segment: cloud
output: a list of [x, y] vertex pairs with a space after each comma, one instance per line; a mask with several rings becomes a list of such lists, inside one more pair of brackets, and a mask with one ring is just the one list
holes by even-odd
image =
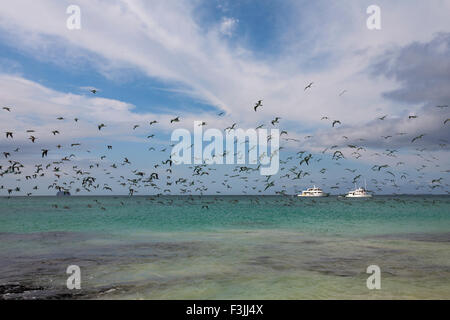
[[[151, 3], [144, 1], [117, 1], [110, 3], [99, 1], [80, 1], [83, 23], [82, 31], [69, 31], [65, 26], [65, 9], [68, 2], [43, 1], [36, 4], [18, 0], [5, 6], [1, 13], [0, 25], [8, 42], [38, 57], [46, 56], [56, 63], [69, 65], [87, 60], [91, 61], [92, 67], [104, 73], [117, 68], [132, 68], [144, 72], [147, 76], [166, 81], [176, 88], [178, 83], [186, 87], [189, 96], [224, 110], [245, 126], [253, 125], [261, 121], [269, 121], [276, 110], [278, 116], [295, 121], [304, 126], [317, 125], [322, 114], [344, 113], [345, 121], [361, 121], [368, 115], [375, 116], [378, 108], [391, 108], [383, 103], [380, 92], [393, 85], [388, 82], [377, 82], [360, 73], [366, 66], [368, 55], [354, 52], [368, 47], [359, 45], [360, 28], [348, 28], [364, 17], [355, 18], [353, 5], [347, 5], [347, 10], [337, 12], [349, 18], [350, 23], [331, 39], [324, 31], [337, 25], [332, 11], [336, 6], [312, 9], [325, 9], [326, 15], [319, 23], [314, 23], [318, 16], [307, 21], [311, 23], [300, 38], [293, 32], [285, 42], [287, 49], [280, 52], [284, 55], [257, 60], [258, 54], [240, 44], [224, 41], [220, 28], [211, 27], [205, 30], [195, 19], [195, 6], [193, 2], [175, 1]], [[264, 99], [265, 107], [257, 114], [253, 114], [252, 105], [258, 99]], [[227, 33], [237, 24], [231, 17], [221, 21]], [[310, 80], [316, 83], [316, 89], [306, 94], [301, 90]], [[291, 10], [300, 14], [302, 18], [309, 15], [294, 3]], [[344, 85], [349, 95], [341, 99], [335, 99]], [[297, 42], [305, 44], [306, 48], [297, 48]], [[21, 10], [21, 6], [26, 6], [28, 10]], [[325, 64], [329, 68], [320, 68]], [[305, 72], [305, 65], [309, 65]]]
[[[409, 119], [407, 115], [402, 118], [395, 117], [382, 120], [377, 119], [367, 123], [355, 126], [349, 126], [343, 125], [342, 127], [318, 131], [313, 140], [310, 141], [310, 147], [317, 150], [335, 145], [344, 146], [350, 145], [363, 146], [367, 149], [396, 149], [406, 151], [410, 151], [419, 148], [425, 148], [430, 151], [433, 150], [449, 150], [450, 135], [450, 131], [447, 125], [444, 125], [445, 112], [434, 107], [422, 108], [415, 119]], [[423, 134], [423, 137], [412, 142], [414, 138]]]
[[[48, 58], [62, 65], [77, 64], [81, 61], [90, 61], [93, 67], [104, 74], [119, 69], [139, 70], [147, 75], [167, 82], [176, 91], [181, 84], [186, 95], [226, 111], [234, 120], [245, 128], [269, 121], [275, 115], [283, 118], [290, 131], [316, 130], [324, 125], [319, 119], [324, 115], [341, 120], [350, 125], [368, 121], [383, 113], [401, 116], [404, 110], [398, 108], [397, 103], [382, 94], [401, 86], [401, 79], [395, 77], [377, 78], [366, 72], [374, 56], [391, 48], [393, 44], [403, 44], [413, 39], [429, 39], [434, 32], [450, 28], [450, 24], [437, 7], [418, 3], [414, 6], [404, 0], [397, 3], [381, 1], [383, 28], [380, 32], [369, 31], [365, 26], [366, 5], [349, 1], [337, 4], [291, 1], [288, 28], [281, 33], [285, 37], [280, 55], [258, 60], [257, 53], [245, 47], [243, 43], [224, 41], [220, 28], [213, 27], [205, 29], [195, 17], [196, 2], [170, 1], [154, 3], [143, 1], [78, 1], [82, 11], [83, 30], [70, 32], [65, 26], [67, 1], [33, 3], [19, 0], [5, 5], [1, 13], [0, 25], [4, 37], [11, 45], [27, 50], [35, 57]], [[236, 24], [236, 18], [224, 18], [217, 22], [229, 33]], [[252, 109], [253, 102], [264, 99], [264, 106], [256, 115]], [[429, 22], [425, 27], [411, 19], [418, 15]], [[315, 86], [312, 91], [303, 92], [303, 86], [314, 80]], [[421, 104], [409, 106], [411, 112], [419, 111]], [[340, 98], [339, 93], [344, 89], [348, 92]], [[391, 31], [395, 20], [395, 32]], [[327, 30], [336, 30], [332, 35]]]
[[224, 17], [220, 25], [220, 31], [223, 35], [230, 36], [232, 35], [235, 29], [238, 22], [238, 20], [233, 18], [225, 17]]
[[[450, 54], [450, 33], [439, 33], [431, 41], [421, 43], [417, 42], [391, 49], [377, 57], [369, 68], [372, 72], [372, 76], [380, 80], [389, 79], [395, 80], [397, 84], [397, 89], [383, 91], [382, 96], [397, 103], [396, 109], [391, 110], [383, 121], [375, 118], [362, 124], [354, 125], [345, 125], [340, 128], [336, 128], [319, 131], [316, 136], [311, 142], [323, 147], [329, 146], [331, 141], [335, 144], [339, 142], [345, 145], [352, 144], [363, 144], [367, 147], [376, 148], [400, 148], [413, 149], [419, 147], [425, 147], [429, 150], [448, 150], [448, 144], [450, 140], [450, 131], [448, 125], [443, 122], [450, 117], [450, 109], [436, 107], [450, 104], [450, 62], [448, 58]], [[424, 133], [424, 137], [412, 143], [412, 139]], [[381, 112], [378, 117], [385, 116]], [[350, 139], [343, 139], [344, 135]], [[420, 104], [420, 108], [414, 107]], [[408, 106], [413, 103], [413, 107]]]
[[[2, 104], [12, 106], [11, 112], [3, 112], [0, 121], [0, 126], [6, 131], [14, 132], [14, 144], [20, 146], [20, 143], [31, 143], [28, 139], [30, 135], [36, 135], [38, 144], [52, 141], [52, 143], [60, 143], [69, 141], [73, 143], [75, 139], [98, 137], [113, 139], [119, 137], [130, 131], [131, 125], [165, 117], [169, 119], [169, 115], [138, 114], [133, 112], [134, 106], [128, 103], [112, 99], [97, 97], [88, 92], [89, 96], [59, 92], [43, 86], [38, 83], [13, 75], [0, 74], [0, 85], [3, 89], [0, 95]], [[107, 128], [100, 132], [96, 126], [101, 123], [107, 124]], [[61, 135], [53, 135], [52, 130], [58, 130]], [[34, 130], [34, 133], [27, 133], [26, 130]], [[56, 120], [61, 116], [65, 120]], [[76, 117], [79, 121], [75, 122]], [[110, 131], [108, 126], [112, 127]]]
[[401, 87], [395, 90], [390, 91], [383, 93], [386, 98], [405, 103], [423, 103], [439, 105], [448, 105], [450, 102], [450, 80], [450, 33], [439, 33], [430, 42], [415, 42], [406, 46], [388, 52], [380, 57], [378, 62], [372, 66], [373, 74], [393, 79], [400, 83]]
[[[193, 131], [194, 121], [206, 121], [207, 127], [224, 128], [233, 124], [229, 116], [218, 117], [214, 114], [183, 113], [180, 123], [173, 123], [169, 121], [179, 115], [170, 111], [166, 113], [137, 112], [136, 107], [132, 104], [120, 100], [103, 98], [98, 94], [94, 95], [88, 91], [93, 87], [84, 87], [85, 94], [76, 94], [57, 91], [17, 75], [0, 74], [0, 85], [3, 89], [0, 93], [0, 99], [5, 106], [12, 106], [11, 113], [1, 109], [0, 125], [4, 131], [10, 131], [14, 133], [14, 140], [4, 140], [3, 143], [20, 146], [21, 143], [29, 144], [28, 137], [32, 135], [38, 136], [37, 143], [45, 143], [51, 141], [52, 143], [73, 142], [77, 139], [94, 138], [113, 140], [145, 141], [138, 136], [146, 136], [149, 131], [156, 130], [158, 138], [162, 139], [170, 134], [172, 130], [181, 127]], [[100, 131], [97, 126], [102, 123], [107, 126]], [[158, 121], [152, 127], [148, 126], [150, 121]], [[58, 130], [61, 135], [53, 135], [52, 130]], [[136, 130], [132, 129], [134, 125], [141, 125]], [[28, 134], [26, 130], [35, 130]], [[61, 116], [64, 120], [57, 120]], [[167, 137], [166, 144], [170, 141]]]

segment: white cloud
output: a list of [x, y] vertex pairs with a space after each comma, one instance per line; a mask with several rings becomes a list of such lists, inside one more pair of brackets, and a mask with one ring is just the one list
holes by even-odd
[[[387, 101], [381, 94], [398, 86], [395, 80], [376, 79], [365, 71], [373, 57], [395, 44], [399, 45], [409, 41], [430, 39], [435, 31], [450, 30], [450, 23], [442, 14], [442, 8], [419, 3], [413, 6], [408, 2], [401, 1], [398, 5], [381, 0], [383, 28], [380, 32], [366, 30], [365, 25], [366, 14], [364, 4], [349, 2], [334, 4], [318, 4], [308, 10], [303, 10], [303, 5], [296, 2], [292, 4], [293, 15], [298, 15], [299, 19], [291, 22], [291, 31], [286, 30], [286, 47], [283, 56], [272, 57], [267, 60], [257, 60], [250, 50], [235, 45], [232, 49], [221, 35], [221, 30], [227, 33], [237, 24], [234, 18], [224, 18], [219, 29], [204, 30], [194, 18], [195, 3], [182, 1], [155, 2], [118, 0], [113, 2], [93, 1], [78, 1], [82, 10], [83, 30], [70, 32], [65, 26], [67, 1], [45, 1], [33, 2], [18, 0], [4, 5], [0, 14], [0, 25], [12, 45], [26, 49], [36, 56], [46, 56], [70, 65], [72, 57], [77, 61], [86, 57], [94, 61], [100, 71], [104, 73], [117, 68], [130, 67], [141, 70], [149, 76], [189, 87], [186, 91], [189, 95], [223, 109], [244, 126], [251, 126], [263, 121], [269, 121], [275, 114], [305, 127], [321, 126], [320, 119], [322, 115], [338, 118], [350, 125], [370, 120], [381, 113], [400, 114], [404, 111], [391, 101]], [[328, 53], [325, 63], [335, 62], [324, 69], [319, 68], [322, 62], [315, 60], [320, 53]], [[264, 106], [256, 115], [252, 109], [253, 103], [259, 99], [264, 99]], [[426, 27], [412, 18], [420, 14], [428, 22]], [[312, 80], [315, 84], [313, 89], [305, 93], [302, 88]], [[302, 71], [304, 64], [313, 64], [313, 68], [306, 72]], [[344, 88], [348, 91], [343, 97], [337, 97]], [[419, 109], [420, 105], [407, 106], [413, 111]], [[323, 9], [320, 15], [309, 11]], [[299, 37], [298, 30], [304, 31]]]
[[238, 21], [237, 19], [226, 17], [224, 17], [221, 22], [220, 27], [220, 32], [225, 35], [227, 36], [231, 36], [233, 33], [237, 25]]

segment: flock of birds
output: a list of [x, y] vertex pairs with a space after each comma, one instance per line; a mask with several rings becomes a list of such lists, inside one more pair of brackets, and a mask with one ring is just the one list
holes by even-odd
[[[77, 152], [81, 151], [81, 143], [73, 142], [65, 146], [59, 144], [53, 147], [42, 146], [37, 161], [31, 169], [26, 167], [20, 160], [20, 147], [2, 151], [4, 163], [0, 162], [0, 192], [3, 190], [7, 196], [24, 194], [18, 184], [23, 184], [24, 180], [28, 187], [33, 185], [32, 191], [25, 194], [29, 196], [39, 192], [40, 187], [75, 194], [82, 192], [88, 194], [100, 191], [115, 194], [150, 194], [154, 196], [181, 194], [188, 195], [221, 194], [223, 189], [228, 194], [266, 194], [289, 195], [288, 189], [296, 185], [325, 184], [327, 178], [325, 174], [335, 169], [323, 167], [319, 164], [327, 155], [345, 174], [327, 188], [339, 190], [360, 182], [364, 177], [357, 167], [343, 168], [343, 163], [350, 158], [356, 160], [362, 157], [378, 156], [377, 160], [397, 158], [399, 151], [394, 149], [388, 149], [368, 155], [363, 139], [359, 139], [360, 144], [330, 145], [318, 155], [305, 150], [290, 153], [288, 157], [280, 159], [280, 170], [276, 176], [259, 176], [259, 165], [234, 165], [229, 173], [218, 172], [216, 167], [204, 164], [185, 166], [191, 173], [181, 177], [171, 158], [170, 150], [173, 145], [160, 147], [156, 144], [147, 151], [161, 153], [160, 157], [149, 154], [148, 158], [165, 158], [153, 163], [149, 173], [134, 166], [130, 156], [124, 156], [121, 161], [111, 161], [107, 155], [103, 155], [83, 168], [80, 162], [73, 164], [77, 159]], [[428, 167], [439, 167], [438, 160], [435, 156], [426, 154], [426, 148], [416, 148], [415, 156], [422, 162], [417, 168], [414, 176], [407, 170], [401, 170], [405, 163], [399, 160], [395, 165], [383, 163], [374, 164], [371, 169], [378, 178], [371, 178], [368, 182], [378, 191], [382, 191], [387, 185], [399, 190], [399, 181], [416, 186], [417, 190], [423, 189], [423, 193], [436, 189], [448, 194], [448, 185], [443, 177], [436, 177], [429, 181], [425, 181], [424, 169]], [[303, 141], [289, 137], [288, 132], [280, 128], [283, 145], [276, 152], [288, 147], [292, 150]], [[35, 129], [26, 130], [31, 144], [39, 143], [39, 137]], [[342, 126], [341, 121], [324, 116], [320, 120], [329, 120], [333, 129]], [[263, 100], [258, 100], [253, 107], [254, 113], [263, 107]], [[407, 135], [402, 133], [388, 133], [380, 138], [387, 140], [396, 135]], [[423, 138], [426, 133], [411, 137], [411, 145]], [[3, 185], [1, 179], [9, 176], [14, 176], [8, 182], [17, 185]], [[281, 118], [276, 116], [270, 123], [273, 127], [279, 126]], [[99, 132], [108, 129], [108, 125], [100, 122], [97, 126]], [[13, 140], [15, 133], [9, 131], [4, 133], [7, 140]], [[15, 107], [5, 106], [2, 111], [13, 113]], [[448, 141], [443, 140], [439, 147], [446, 151]], [[171, 124], [182, 121], [178, 115], [170, 120]], [[110, 144], [103, 147], [105, 152], [112, 150], [114, 145]], [[153, 120], [148, 123], [149, 127], [157, 126], [159, 121]], [[62, 129], [50, 131], [53, 136], [61, 134]], [[237, 128], [237, 122], [223, 129], [228, 130]], [[311, 90], [314, 82], [310, 82], [303, 90]], [[412, 114], [408, 120], [417, 121], [418, 116]], [[154, 139], [156, 134], [148, 134], [147, 139]], [[57, 121], [71, 121], [58, 116]], [[137, 124], [132, 127], [133, 132], [141, 126]], [[377, 120], [384, 121], [388, 115], [384, 115]], [[443, 122], [445, 126], [450, 121], [447, 117]], [[79, 123], [80, 118], [73, 118], [74, 123]], [[235, 157], [242, 157], [246, 155], [235, 153]], [[437, 106], [437, 108], [446, 109], [447, 105]], [[97, 94], [98, 90], [92, 89], [91, 94]], [[345, 94], [348, 90], [343, 90], [338, 96]], [[226, 112], [220, 112], [218, 116], [223, 117]], [[256, 129], [262, 128], [265, 124], [260, 124]], [[40, 181], [47, 181], [45, 187]], [[201, 126], [207, 126], [206, 122], [202, 122]], [[441, 169], [445, 174], [450, 171]], [[320, 177], [319, 181], [311, 177]], [[209, 208], [206, 203], [202, 208]], [[347, 141], [350, 137], [343, 136]], [[307, 135], [305, 139], [313, 137]], [[317, 172], [312, 171], [317, 168]]]

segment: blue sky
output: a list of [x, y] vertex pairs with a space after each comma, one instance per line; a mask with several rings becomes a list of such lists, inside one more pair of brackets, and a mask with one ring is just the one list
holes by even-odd
[[[170, 134], [174, 128], [192, 129], [194, 120], [206, 121], [209, 127], [222, 129], [234, 123], [245, 129], [264, 124], [267, 129], [275, 116], [282, 117], [278, 128], [288, 131], [289, 137], [301, 142], [284, 142], [282, 160], [294, 156], [301, 149], [313, 154], [313, 164], [301, 168], [297, 160], [287, 164], [280, 176], [294, 166], [309, 173], [303, 180], [280, 179], [269, 192], [284, 190], [293, 193], [314, 183], [327, 187], [339, 182], [343, 187], [335, 192], [346, 192], [354, 176], [360, 175], [368, 180], [377, 179], [380, 192], [425, 192], [444, 193], [448, 191], [448, 126], [443, 123], [449, 116], [448, 108], [435, 108], [450, 103], [447, 89], [450, 84], [448, 60], [450, 23], [446, 16], [450, 1], [440, 1], [434, 6], [418, 1], [380, 1], [382, 30], [372, 31], [366, 27], [368, 1], [251, 1], [117, 1], [108, 3], [97, 1], [41, 1], [37, 3], [18, 1], [4, 5], [0, 14], [0, 106], [13, 106], [12, 112], [1, 110], [0, 119], [3, 131], [14, 131], [14, 140], [7, 139], [2, 131], [0, 151], [11, 153], [13, 159], [26, 165], [25, 172], [40, 160], [40, 149], [48, 146], [53, 161], [75, 152], [76, 156], [64, 170], [74, 165], [87, 166], [98, 163], [100, 156], [108, 154], [96, 173], [100, 186], [114, 184], [115, 195], [128, 192], [103, 173], [126, 156], [132, 160], [132, 167], [119, 168], [124, 177], [133, 176], [132, 170], [141, 168], [148, 174], [157, 169], [153, 165], [166, 159], [170, 153]], [[253, 184], [226, 178], [235, 167], [213, 166], [209, 177], [202, 177], [202, 183], [212, 192], [239, 194], [252, 186], [255, 192], [265, 187], [259, 174], [248, 175]], [[36, 194], [53, 193], [46, 188], [53, 180], [50, 172], [45, 178], [32, 182], [6, 175], [1, 178], [5, 189], [18, 187], [26, 194], [36, 184], [43, 185]], [[68, 30], [66, 9], [71, 3], [81, 7], [82, 30]], [[373, 164], [388, 164], [396, 179], [371, 171]], [[188, 166], [176, 166], [170, 180], [192, 174]], [[342, 150], [347, 157], [337, 165], [329, 150]], [[356, 160], [349, 145], [364, 146], [364, 154]], [[81, 149], [54, 149], [56, 144], [68, 145], [82, 141]], [[26, 131], [29, 127], [37, 130], [37, 144], [31, 144]], [[255, 114], [252, 107], [261, 98], [264, 106]], [[396, 150], [396, 158], [383, 155], [387, 150]], [[423, 133], [425, 137], [411, 145], [411, 139]], [[225, 180], [233, 181], [233, 190], [221, 184]], [[183, 120], [176, 125], [169, 122], [178, 115]], [[335, 128], [330, 123], [338, 118], [342, 124]], [[100, 133], [96, 126], [102, 122], [107, 125]], [[142, 194], [159, 191], [142, 187]], [[416, 89], [418, 79], [423, 79], [420, 91]], [[303, 90], [309, 82], [315, 82], [310, 90]], [[96, 96], [89, 92], [89, 88], [99, 89]], [[4, 158], [1, 166], [6, 169], [9, 160]], [[150, 120], [158, 120], [159, 124], [149, 127]], [[55, 137], [50, 132], [56, 129], [62, 132]], [[112, 151], [104, 150], [109, 143], [114, 146]], [[154, 153], [147, 151], [152, 145], [157, 149]], [[226, 112], [224, 117], [216, 116], [221, 111]], [[76, 117], [81, 119], [76, 125], [72, 119]], [[344, 169], [356, 169], [355, 175]], [[13, 153], [14, 147], [20, 147], [20, 152]], [[155, 133], [153, 141], [145, 138]], [[66, 117], [64, 121], [55, 120], [60, 116]], [[158, 150], [168, 147], [167, 154]], [[431, 181], [443, 177], [438, 184]], [[406, 172], [409, 179], [400, 178]], [[377, 119], [388, 114], [385, 120]]]

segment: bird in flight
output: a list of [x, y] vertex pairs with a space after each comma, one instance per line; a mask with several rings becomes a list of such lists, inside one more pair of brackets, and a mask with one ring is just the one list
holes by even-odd
[[177, 117], [175, 118], [170, 120], [170, 123], [177, 122], [181, 121], [179, 119], [179, 117]]
[[237, 124], [235, 123], [233, 123], [233, 125], [229, 127], [225, 128], [225, 130], [233, 130]]
[[153, 121], [152, 121], [148, 124], [150, 124], [150, 126], [159, 122], [155, 120]]
[[382, 120], [386, 120], [384, 119], [388, 116], [386, 115], [383, 116], [377, 119]]
[[11, 112], [11, 107], [3, 107], [2, 109], [7, 111], [10, 112]]
[[276, 117], [275, 119], [271, 121], [272, 125], [275, 125], [275, 123], [279, 123], [279, 121], [281, 118], [280, 117]]
[[98, 129], [99, 131], [104, 127], [106, 127], [106, 125], [102, 123], [103, 124], [98, 125]]
[[269, 188], [274, 186], [274, 184], [275, 186], [274, 181], [270, 181], [272, 182], [266, 184], [264, 191], [265, 191]]
[[11, 132], [6, 132], [6, 138], [11, 137], [9, 138], [13, 138], [13, 133]]
[[262, 106], [262, 100], [257, 100], [259, 101], [255, 104], [254, 109], [255, 113], [256, 112], [258, 107]]
[[419, 139], [423, 138], [424, 134], [422, 134], [412, 139], [411, 143], [412, 143]]
[[92, 93], [95, 94], [97, 93], [97, 90], [95, 89], [93, 89], [89, 91]]
[[347, 90], [344, 90], [338, 95], [341, 96], [347, 92]]
[[312, 88], [313, 82], [310, 82], [304, 89], [305, 92], [306, 90]]
[[334, 120], [332, 124], [332, 128], [333, 127], [337, 124], [341, 124], [342, 123], [338, 120]]

